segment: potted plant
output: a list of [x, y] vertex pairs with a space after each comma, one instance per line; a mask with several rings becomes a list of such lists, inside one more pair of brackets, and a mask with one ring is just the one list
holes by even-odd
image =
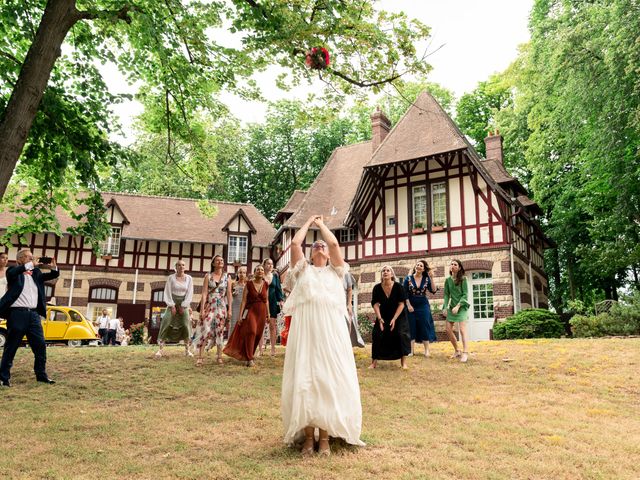
[[445, 226], [443, 222], [437, 221], [432, 224], [432, 231], [435, 232], [443, 231], [445, 228]]
[[414, 234], [419, 234], [424, 232], [424, 224], [421, 222], [414, 222], [412, 232]]
[[101, 254], [101, 259], [102, 259], [106, 261], [111, 260], [113, 258], [111, 254], [103, 254], [102, 256]]

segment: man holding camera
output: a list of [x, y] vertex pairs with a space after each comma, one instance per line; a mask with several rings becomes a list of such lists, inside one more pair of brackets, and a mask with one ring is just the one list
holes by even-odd
[[[49, 384], [56, 383], [46, 374], [46, 345], [40, 317], [46, 317], [44, 283], [58, 277], [59, 273], [54, 259], [47, 257], [41, 257], [36, 264], [32, 253], [29, 249], [23, 249], [18, 252], [16, 260], [17, 265], [8, 269], [6, 275], [8, 286], [7, 292], [0, 300], [0, 317], [7, 319], [7, 336], [0, 366], [0, 386], [10, 387], [10, 370], [13, 364], [13, 360], [25, 334], [35, 357], [34, 368], [37, 381]], [[47, 273], [41, 272], [40, 267], [52, 269]]]

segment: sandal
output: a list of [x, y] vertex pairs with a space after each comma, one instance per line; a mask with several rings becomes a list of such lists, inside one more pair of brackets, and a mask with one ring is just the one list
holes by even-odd
[[[313, 437], [306, 437], [301, 452], [301, 456], [306, 457], [311, 456], [314, 452], [314, 442]], [[308, 446], [310, 443], [310, 447]], [[307, 445], [307, 447], [304, 446]]]
[[461, 357], [461, 352], [460, 350], [456, 350], [454, 354], [449, 358], [453, 359]]
[[203, 365], [203, 358], [199, 357], [201, 358], [198, 358], [195, 365], [198, 367], [204, 366]]
[[460, 358], [460, 362], [465, 363], [468, 361], [468, 352], [463, 352]]
[[217, 357], [216, 362], [217, 364], [222, 365], [224, 363], [222, 357]]
[[[330, 456], [331, 452], [329, 442], [329, 438], [320, 438], [319, 441], [319, 445], [318, 454], [324, 456]], [[326, 448], [323, 448], [323, 444], [326, 445]]]

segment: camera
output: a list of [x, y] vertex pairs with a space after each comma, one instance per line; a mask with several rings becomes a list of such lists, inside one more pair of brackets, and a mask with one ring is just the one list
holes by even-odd
[[52, 260], [52, 257], [44, 256], [39, 258], [39, 263], [47, 265], [47, 264], [51, 264]]

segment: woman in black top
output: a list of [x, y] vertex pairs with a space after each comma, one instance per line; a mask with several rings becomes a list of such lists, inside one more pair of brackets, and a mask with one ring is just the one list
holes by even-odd
[[400, 359], [402, 368], [407, 369], [406, 357], [411, 351], [408, 321], [404, 312], [405, 293], [403, 287], [397, 282], [393, 269], [389, 266], [384, 266], [381, 271], [381, 282], [374, 286], [371, 303], [376, 314], [376, 320], [372, 334], [372, 362], [369, 368], [376, 368], [378, 360], [395, 360]]
[[[272, 259], [266, 258], [263, 263], [265, 273], [264, 278], [267, 282], [269, 286], [268, 294], [269, 306], [269, 319], [268, 323], [269, 329], [269, 337], [271, 348], [271, 356], [275, 355], [276, 349], [275, 349], [277, 337], [277, 317], [281, 310], [284, 300], [284, 295], [278, 272], [274, 270], [274, 264]], [[265, 335], [263, 335], [260, 344], [259, 354], [262, 354], [265, 347]]]

